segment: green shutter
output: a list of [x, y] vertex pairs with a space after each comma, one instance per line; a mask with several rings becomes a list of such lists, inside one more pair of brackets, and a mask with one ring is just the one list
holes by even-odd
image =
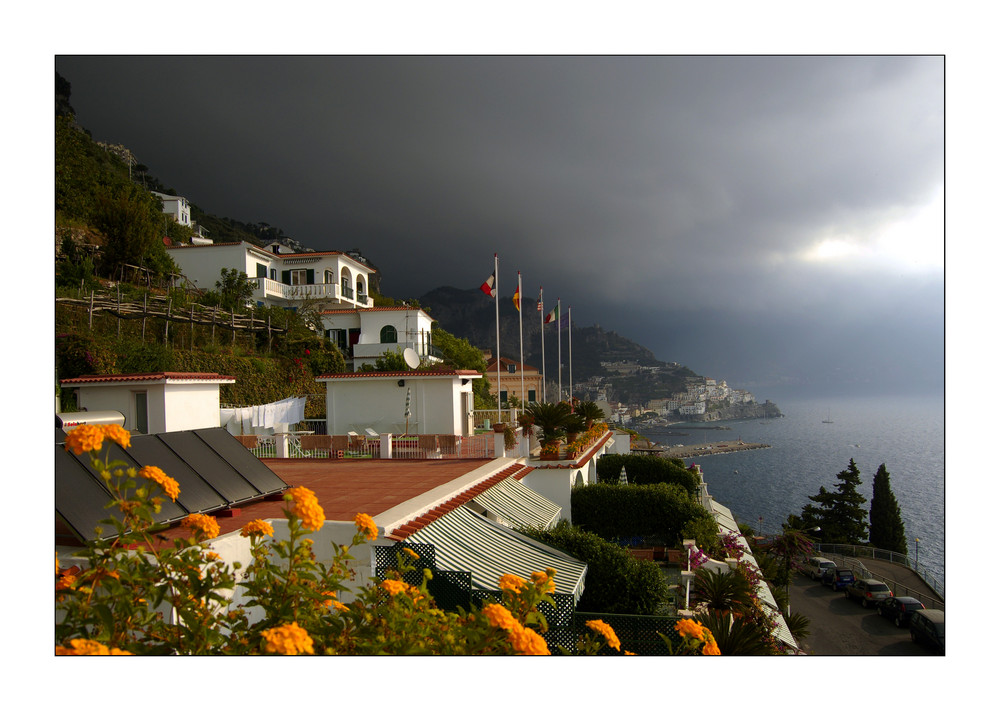
[[306, 285], [310, 285], [314, 284], [314, 274], [315, 274], [313, 269], [308, 269], [307, 272]]
[[281, 282], [287, 285], [291, 285], [291, 281], [290, 270], [282, 270], [281, 275]]

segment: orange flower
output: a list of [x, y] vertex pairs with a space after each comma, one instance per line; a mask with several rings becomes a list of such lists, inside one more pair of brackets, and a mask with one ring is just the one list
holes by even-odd
[[619, 639], [611, 626], [601, 620], [590, 620], [585, 623], [587, 627], [601, 634], [605, 639], [610, 648], [620, 651], [621, 647]]
[[526, 580], [518, 576], [510, 574], [504, 574], [499, 580], [499, 584], [498, 585], [500, 590], [508, 590], [515, 593], [519, 593], [527, 584]]
[[698, 622], [690, 619], [685, 618], [678, 621], [675, 625], [674, 629], [683, 637], [691, 637], [696, 639], [703, 640], [708, 630]]
[[542, 592], [549, 594], [555, 592], [555, 582], [551, 578], [547, 572], [532, 572], [531, 577], [536, 586], [542, 590]]
[[176, 501], [179, 491], [179, 486], [178, 482], [164, 473], [160, 468], [153, 466], [145, 466], [139, 470], [138, 475], [144, 478], [149, 479], [157, 483], [164, 492], [171, 500]]
[[501, 605], [493, 603], [483, 607], [482, 612], [489, 622], [491, 626], [509, 630], [517, 623], [508, 609]]
[[110, 655], [114, 656], [127, 655], [131, 655], [131, 653], [115, 648], [109, 648], [105, 645], [97, 641], [82, 639], [74, 639], [69, 642], [68, 646], [56, 646], [55, 653], [57, 656], [68, 655], [74, 656], [95, 655]]
[[381, 587], [392, 595], [394, 595], [405, 592], [411, 587], [406, 583], [402, 581], [389, 579], [390, 580], [385, 580], [379, 585]]
[[262, 632], [265, 642], [265, 652], [289, 655], [295, 655], [303, 653], [314, 654], [313, 641], [307, 632], [296, 623], [293, 622]]
[[516, 650], [525, 655], [549, 655], [552, 653], [548, 649], [545, 640], [536, 632], [532, 629], [524, 627], [519, 623], [515, 621], [514, 625], [509, 631], [509, 639]]
[[127, 449], [130, 445], [130, 432], [119, 425], [115, 424], [109, 424], [100, 427], [104, 438], [115, 442], [123, 448]]
[[711, 633], [706, 630], [707, 638], [707, 642], [702, 649], [702, 655], [721, 655], [721, 651]]
[[207, 539], [217, 537], [221, 531], [217, 521], [214, 517], [203, 514], [194, 513], [189, 515], [183, 519], [182, 524], [188, 528], [195, 534], [196, 538], [200, 536]]
[[257, 535], [261, 536], [265, 535], [269, 536], [273, 536], [274, 532], [273, 526], [267, 522], [260, 519], [255, 519], [242, 526], [240, 534], [243, 537], [251, 537]]
[[367, 540], [375, 540], [378, 536], [378, 528], [371, 516], [364, 513], [357, 513], [354, 520], [358, 531], [364, 533]]
[[96, 425], [83, 424], [78, 426], [66, 434], [66, 438], [64, 444], [64, 449], [71, 450], [77, 455], [87, 452], [100, 450], [104, 437], [103, 429]]
[[300, 486], [289, 489], [285, 495], [293, 502], [292, 513], [303, 521], [303, 526], [309, 530], [318, 531], [325, 523], [325, 514], [314, 493], [308, 488]]
[[417, 559], [421, 556], [409, 547], [404, 547], [403, 550], [407, 555], [414, 559]]

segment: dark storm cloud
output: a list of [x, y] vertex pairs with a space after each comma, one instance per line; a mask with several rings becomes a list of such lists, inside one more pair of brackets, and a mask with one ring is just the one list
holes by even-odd
[[501, 258], [501, 293], [513, 292], [517, 269], [524, 273], [526, 295], [535, 295], [539, 286], [573, 306], [577, 324], [599, 323], [651, 347], [664, 360], [706, 359], [748, 381], [767, 370], [793, 367], [788, 354], [811, 357], [819, 343], [855, 356], [846, 345], [852, 328], [870, 339], [886, 323], [899, 335], [881, 340], [905, 344], [941, 323], [933, 308], [941, 290], [921, 291], [927, 273], [911, 275], [884, 258], [845, 264], [804, 261], [801, 256], [828, 234], [862, 249], [873, 246], [880, 226], [929, 202], [943, 182], [943, 60], [924, 57], [220, 57], [142, 58], [60, 57], [55, 67], [73, 86], [72, 102], [80, 122], [99, 139], [126, 144], [160, 179], [207, 211], [240, 220], [268, 222], [315, 249], [359, 248], [382, 269], [384, 291], [398, 297], [418, 296], [441, 284], [473, 288], [491, 271], [494, 251]]

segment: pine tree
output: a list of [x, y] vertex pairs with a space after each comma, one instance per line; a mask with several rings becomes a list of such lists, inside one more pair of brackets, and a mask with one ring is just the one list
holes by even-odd
[[904, 524], [901, 518], [900, 508], [890, 485], [890, 475], [884, 463], [879, 467], [873, 481], [873, 493], [870, 512], [870, 543], [874, 547], [896, 552], [906, 555], [908, 551]]
[[868, 540], [865, 505], [867, 499], [857, 491], [861, 483], [860, 471], [852, 457], [847, 469], [838, 474], [838, 483], [835, 491], [828, 491], [822, 486], [818, 494], [808, 498], [816, 504], [808, 504], [802, 509], [801, 520], [806, 528], [818, 526], [822, 529], [819, 537], [826, 543], [862, 544]]

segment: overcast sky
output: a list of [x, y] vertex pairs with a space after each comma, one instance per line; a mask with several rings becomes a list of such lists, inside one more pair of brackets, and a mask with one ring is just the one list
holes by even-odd
[[99, 140], [125, 144], [162, 182], [210, 213], [247, 222], [266, 221], [315, 250], [359, 249], [381, 269], [383, 292], [399, 298], [417, 297], [441, 285], [475, 289], [492, 272], [494, 252], [500, 254], [499, 295], [511, 297], [521, 270], [525, 295], [536, 297], [542, 286], [547, 309], [560, 297], [580, 327], [597, 323], [651, 348], [657, 357], [754, 390], [760, 398], [787, 393], [779, 384], [854, 389], [942, 389], [944, 339], [944, 59], [934, 56], [687, 56], [99, 57], [56, 56], [56, 70], [71, 83], [76, 119]]

